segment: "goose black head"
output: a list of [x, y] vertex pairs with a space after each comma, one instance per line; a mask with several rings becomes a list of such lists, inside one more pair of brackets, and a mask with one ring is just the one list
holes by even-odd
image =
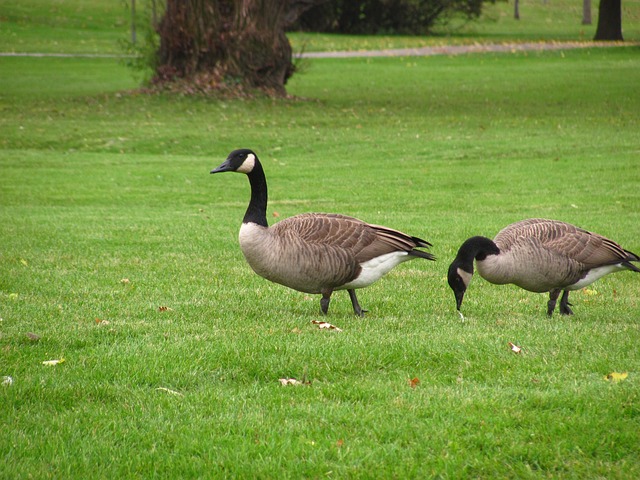
[[457, 308], [459, 312], [466, 290], [470, 283], [474, 273], [474, 268], [473, 264], [474, 260], [479, 261], [483, 261], [490, 255], [499, 255], [500, 251], [496, 244], [490, 239], [482, 236], [476, 236], [468, 239], [461, 245], [456, 257], [449, 267], [448, 276], [448, 282], [454, 293], [456, 300]]
[[469, 266], [463, 267], [462, 261], [461, 263], [457, 258], [450, 266], [448, 272], [448, 281], [449, 285], [453, 291], [456, 301], [457, 310], [460, 311], [461, 305], [467, 288], [472, 278], [474, 272], [473, 269], [473, 263], [471, 263], [469, 272]]
[[231, 152], [222, 164], [210, 172], [211, 174], [230, 171], [248, 174], [253, 170], [258, 160], [257, 156], [251, 149], [239, 149]]

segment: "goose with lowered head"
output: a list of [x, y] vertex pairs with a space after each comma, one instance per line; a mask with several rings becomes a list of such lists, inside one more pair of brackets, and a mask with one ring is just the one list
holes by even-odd
[[462, 244], [448, 271], [448, 283], [454, 292], [458, 311], [474, 273], [474, 259], [480, 275], [492, 284], [514, 284], [531, 292], [549, 292], [547, 314], [551, 317], [561, 290], [560, 313], [564, 315], [573, 315], [568, 298], [570, 291], [580, 289], [613, 272], [625, 270], [640, 271], [632, 262], [640, 261], [638, 255], [624, 249], [614, 241], [564, 222], [544, 219], [527, 219], [509, 225], [500, 231], [493, 240], [480, 236], [471, 237]]
[[416, 258], [435, 260], [432, 254], [418, 249], [432, 246], [429, 242], [387, 227], [369, 224], [355, 218], [338, 214], [306, 213], [287, 218], [269, 227], [266, 216], [267, 204], [267, 184], [263, 168], [256, 154], [250, 149], [239, 149], [231, 152], [226, 160], [210, 173], [237, 172], [246, 174], [250, 182], [251, 196], [239, 234], [240, 247], [248, 263], [255, 272], [266, 279], [301, 292], [322, 295], [320, 303], [322, 313], [327, 314], [331, 296], [334, 290], [348, 290], [355, 314], [361, 317], [365, 311], [358, 303], [355, 290], [369, 286], [402, 262]]

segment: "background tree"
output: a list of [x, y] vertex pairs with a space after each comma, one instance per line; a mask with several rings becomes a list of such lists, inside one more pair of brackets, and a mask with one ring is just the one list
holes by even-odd
[[599, 40], [622, 41], [622, 23], [621, 0], [600, 0], [599, 8], [597, 29], [594, 40]]
[[313, 8], [301, 16], [295, 27], [304, 30], [351, 34], [428, 34], [436, 23], [443, 23], [453, 15], [460, 15], [470, 18], [476, 18], [480, 16], [483, 2], [492, 0], [329, 0], [321, 5]]
[[160, 39], [157, 53], [154, 83], [177, 85], [190, 91], [261, 89], [269, 94], [279, 96], [286, 94], [285, 84], [294, 71], [291, 46], [285, 34], [285, 28], [307, 9], [327, 0], [167, 0], [164, 14], [157, 28]]
[[592, 23], [591, 10], [591, 0], [583, 0], [583, 13], [582, 24], [585, 25], [591, 25]]

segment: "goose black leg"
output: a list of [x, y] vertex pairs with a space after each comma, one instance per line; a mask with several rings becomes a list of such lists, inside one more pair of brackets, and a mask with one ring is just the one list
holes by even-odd
[[560, 313], [563, 315], [573, 315], [573, 311], [569, 308], [571, 305], [568, 300], [569, 292], [568, 290], [565, 290], [561, 298], [560, 305]]
[[[551, 317], [555, 308], [557, 300], [561, 291], [560, 289], [556, 289], [551, 291], [550, 290], [549, 297], [547, 314], [550, 318]], [[564, 295], [563, 298], [564, 300]]]
[[365, 312], [367, 312], [367, 310], [362, 309], [357, 299], [356, 294], [354, 289], [349, 289], [346, 291], [348, 291], [353, 307], [355, 314], [361, 317], [363, 317]]
[[328, 313], [328, 309], [330, 301], [330, 297], [331, 297], [333, 290], [330, 290], [322, 292], [322, 297], [320, 301], [321, 311], [321, 313], [325, 315]]

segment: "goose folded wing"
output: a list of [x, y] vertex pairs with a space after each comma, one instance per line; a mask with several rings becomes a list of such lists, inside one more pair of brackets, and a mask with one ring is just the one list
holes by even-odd
[[562, 223], [555, 223], [554, 228], [547, 231], [548, 235], [543, 239], [545, 247], [560, 253], [589, 268], [619, 263], [628, 260], [628, 254], [616, 243], [602, 236], [568, 224]]

